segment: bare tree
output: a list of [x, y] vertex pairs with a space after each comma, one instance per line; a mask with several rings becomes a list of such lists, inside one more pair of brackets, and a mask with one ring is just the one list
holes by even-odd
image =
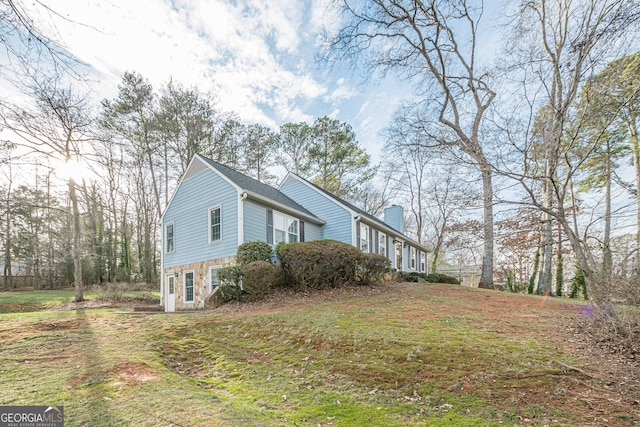
[[[493, 199], [492, 168], [486, 156], [481, 139], [481, 128], [485, 115], [496, 94], [490, 87], [489, 76], [478, 63], [477, 52], [478, 25], [483, 13], [482, 6], [475, 7], [465, 0], [456, 0], [445, 2], [434, 0], [421, 1], [411, 0], [374, 0], [366, 2], [342, 0], [340, 4], [347, 21], [337, 33], [331, 37], [329, 45], [330, 58], [337, 60], [356, 60], [366, 55], [369, 72], [397, 70], [401, 76], [416, 83], [416, 96], [423, 109], [425, 101], [435, 101], [438, 109], [436, 116], [444, 131], [441, 143], [456, 147], [473, 161], [481, 173], [483, 186], [484, 238], [482, 271], [479, 286], [487, 288], [493, 288]], [[433, 88], [438, 88], [438, 97], [432, 97], [428, 95]]]
[[[88, 151], [92, 138], [90, 131], [94, 121], [90, 114], [91, 109], [87, 97], [76, 93], [70, 86], [65, 86], [59, 75], [47, 76], [36, 74], [31, 76], [26, 88], [32, 98], [33, 106], [24, 107], [2, 103], [0, 114], [3, 125], [15, 135], [15, 143], [29, 150], [33, 153], [64, 161], [71, 167], [71, 162], [78, 162]], [[67, 180], [68, 194], [71, 204], [72, 246], [74, 269], [75, 301], [83, 301], [81, 250], [81, 226], [76, 183], [75, 179], [71, 174]]]
[[[79, 63], [69, 52], [65, 47], [63, 41], [53, 32], [45, 32], [40, 25], [31, 18], [27, 9], [20, 0], [6, 0], [0, 2], [0, 45], [4, 47], [9, 64], [16, 62], [23, 68], [32, 64], [36, 64], [40, 67], [44, 64], [51, 64], [58, 72], [64, 72], [76, 77], [80, 75], [75, 68]], [[66, 16], [60, 14], [50, 7], [39, 1], [31, 5], [39, 7], [48, 14], [62, 20], [75, 23]], [[7, 69], [7, 65], [0, 65], [0, 69]]]
[[[640, 16], [636, 0], [577, 1], [521, 1], [514, 15], [514, 35], [511, 41], [510, 60], [516, 64], [508, 69], [511, 75], [523, 76], [523, 96], [519, 102], [530, 107], [530, 117], [528, 135], [515, 147], [523, 163], [523, 171], [510, 175], [521, 183], [531, 203], [542, 211], [542, 269], [537, 292], [546, 293], [551, 287], [553, 248], [553, 220], [558, 221], [571, 244], [588, 286], [597, 286], [597, 267], [586, 241], [570, 223], [571, 210], [566, 204], [573, 187], [573, 179], [583, 163], [595, 151], [596, 145], [578, 148], [580, 125], [569, 128], [568, 123], [580, 88], [588, 76], [595, 72], [605, 58], [620, 47], [621, 39], [632, 34]], [[607, 304], [606, 292], [591, 293], [603, 305]]]

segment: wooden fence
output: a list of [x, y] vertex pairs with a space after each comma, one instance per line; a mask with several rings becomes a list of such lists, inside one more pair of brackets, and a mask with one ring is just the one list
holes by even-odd
[[41, 277], [22, 275], [9, 277], [0, 275], [0, 290], [16, 290], [39, 289], [58, 289], [68, 287], [69, 283], [62, 277], [55, 277], [50, 279], [49, 277]]

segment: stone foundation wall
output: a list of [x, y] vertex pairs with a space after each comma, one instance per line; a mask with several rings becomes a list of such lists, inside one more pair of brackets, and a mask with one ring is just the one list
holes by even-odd
[[[209, 295], [209, 268], [216, 266], [223, 268], [235, 265], [235, 256], [228, 257], [174, 267], [164, 269], [163, 273], [164, 277], [178, 273], [178, 275], [175, 279], [175, 307], [176, 311], [183, 310], [204, 309], [206, 297]], [[185, 290], [184, 283], [184, 278], [185, 272], [193, 271], [194, 275], [194, 302], [184, 303]]]

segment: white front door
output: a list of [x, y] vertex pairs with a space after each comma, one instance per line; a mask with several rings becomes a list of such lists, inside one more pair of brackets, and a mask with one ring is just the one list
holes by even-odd
[[175, 312], [175, 275], [170, 275], [166, 277], [167, 288], [165, 293], [166, 297], [165, 311], [170, 312]]

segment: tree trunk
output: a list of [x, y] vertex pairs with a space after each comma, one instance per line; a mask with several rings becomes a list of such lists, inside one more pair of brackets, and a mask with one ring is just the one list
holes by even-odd
[[12, 231], [11, 227], [12, 215], [11, 201], [12, 181], [11, 160], [8, 160], [8, 167], [9, 168], [8, 175], [9, 179], [6, 197], [5, 228], [5, 239], [4, 243], [5, 247], [4, 258], [4, 268], [3, 273], [5, 290], [9, 289], [12, 284], [11, 255], [11, 241]]
[[494, 236], [493, 205], [493, 198], [492, 175], [491, 166], [485, 162], [480, 165], [483, 187], [483, 194], [484, 220], [483, 224], [484, 240], [484, 244], [482, 264], [482, 268], [479, 285], [480, 288], [493, 289], [493, 258]]
[[83, 296], [82, 281], [82, 265], [80, 245], [81, 239], [80, 217], [76, 192], [76, 187], [74, 179], [70, 178], [68, 182], [69, 190], [69, 195], [72, 207], [72, 250], [74, 266], [74, 272], [75, 302], [80, 302], [84, 300]]
[[[634, 118], [632, 118], [629, 124], [631, 139], [632, 152], [635, 177], [635, 182], [637, 191], [640, 191], [640, 144], [638, 134], [638, 132]], [[636, 267], [635, 265], [636, 274], [640, 273], [640, 194], [636, 194], [636, 205], [637, 209], [636, 218]]]
[[[553, 206], [553, 193], [554, 187], [552, 178], [555, 173], [556, 164], [555, 151], [552, 147], [556, 146], [559, 142], [560, 129], [555, 129], [560, 125], [552, 124], [552, 130], [545, 135], [545, 140], [549, 141], [545, 154], [545, 173], [542, 185], [542, 205], [543, 209], [542, 216], [541, 236], [542, 240], [541, 267], [537, 290], [537, 294], [545, 294], [551, 290], [553, 254], [553, 234], [552, 217], [549, 213]], [[558, 120], [555, 117], [551, 120]]]
[[605, 196], [604, 205], [605, 203], [603, 246], [602, 261], [603, 281], [603, 285], [609, 288], [611, 284], [612, 266], [612, 254], [610, 246], [611, 226], [611, 170], [610, 147], [610, 143], [608, 139], [606, 142], [606, 148], [604, 168], [605, 180]]

